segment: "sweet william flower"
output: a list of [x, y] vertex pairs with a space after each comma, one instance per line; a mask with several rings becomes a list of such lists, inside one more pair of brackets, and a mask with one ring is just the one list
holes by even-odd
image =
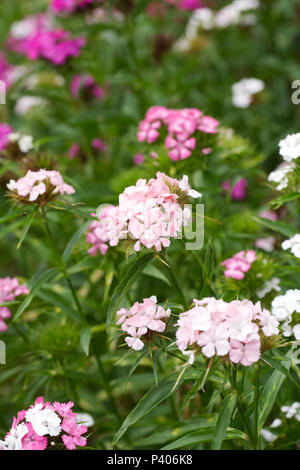
[[14, 198], [23, 203], [35, 202], [42, 206], [54, 198], [58, 194], [72, 194], [76, 191], [73, 187], [65, 183], [60, 173], [54, 170], [50, 171], [42, 169], [38, 171], [34, 171], [28, 170], [25, 176], [16, 181], [12, 180], [7, 184], [7, 188], [11, 191]]
[[229, 357], [232, 363], [240, 363], [245, 366], [249, 366], [254, 363], [258, 361], [260, 357], [260, 341], [258, 340], [251, 341], [247, 343], [243, 343], [239, 341], [235, 340], [230, 340], [230, 350]]
[[279, 143], [279, 152], [280, 154], [286, 162], [290, 162], [300, 157], [300, 133], [295, 133], [297, 134], [292, 134], [288, 135], [285, 139], [282, 139]]
[[283, 249], [286, 250], [290, 249], [292, 254], [297, 258], [300, 258], [300, 234], [297, 234], [295, 235], [289, 239], [284, 241], [281, 246], [282, 246]]
[[255, 251], [251, 250], [246, 251], [242, 251], [237, 253], [231, 258], [225, 260], [221, 263], [225, 268], [224, 275], [228, 278], [232, 278], [237, 280], [241, 280], [245, 277], [245, 273], [248, 272], [251, 267], [251, 265], [257, 258]]

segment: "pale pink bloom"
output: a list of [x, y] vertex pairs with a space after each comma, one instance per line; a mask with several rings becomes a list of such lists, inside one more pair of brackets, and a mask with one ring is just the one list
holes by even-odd
[[110, 239], [109, 234], [110, 221], [116, 214], [119, 210], [114, 206], [107, 206], [100, 211], [96, 214], [92, 213], [91, 215], [97, 218], [89, 225], [88, 232], [86, 238], [86, 242], [93, 245], [88, 251], [89, 255], [96, 256], [99, 252], [101, 255], [105, 255], [109, 247], [109, 243]]
[[256, 247], [261, 249], [267, 252], [271, 252], [274, 251], [276, 240], [275, 238], [271, 236], [271, 237], [262, 238], [256, 239], [255, 244]]
[[183, 354], [189, 356], [189, 362], [192, 363], [196, 356], [197, 352], [200, 348], [203, 355], [207, 357], [220, 356], [227, 356], [233, 362], [240, 362], [244, 365], [249, 365], [259, 359], [260, 355], [260, 346], [261, 336], [271, 336], [278, 333], [278, 319], [268, 311], [261, 308], [260, 302], [254, 304], [248, 300], [227, 302], [211, 298], [205, 298], [201, 300], [195, 299], [193, 308], [181, 314], [177, 323], [176, 340], [176, 344]]
[[251, 267], [251, 265], [257, 258], [255, 251], [251, 250], [246, 251], [242, 251], [237, 253], [231, 258], [224, 260], [221, 264], [226, 268], [224, 273], [225, 277], [234, 279], [239, 280], [243, 279], [245, 277], [245, 273], [248, 272]]
[[274, 210], [268, 209], [264, 209], [266, 210], [262, 210], [259, 214], [260, 217], [273, 221], [277, 221], [278, 220], [278, 216], [276, 212]]
[[123, 331], [130, 335], [125, 338], [125, 340], [128, 346], [135, 350], [141, 350], [144, 346], [144, 342], [141, 340], [150, 332], [162, 333], [166, 327], [166, 322], [169, 318], [171, 313], [169, 308], [166, 310], [162, 307], [157, 305], [157, 300], [155, 296], [152, 297], [144, 299], [142, 303], [136, 302], [129, 310], [122, 308], [117, 313], [118, 319], [117, 324], [120, 325]]
[[34, 171], [28, 170], [25, 176], [16, 181], [12, 180], [7, 184], [7, 188], [11, 191], [31, 202], [47, 198], [48, 196], [52, 198], [56, 194], [71, 194], [75, 193], [75, 189], [71, 186], [65, 183], [60, 173], [54, 169], [50, 171], [42, 169], [38, 171]]
[[260, 341], [258, 340], [251, 341], [245, 344], [236, 340], [231, 340], [230, 343], [231, 350], [230, 348], [229, 356], [230, 360], [234, 363], [240, 363], [245, 366], [249, 366], [254, 363], [258, 361], [260, 357]]

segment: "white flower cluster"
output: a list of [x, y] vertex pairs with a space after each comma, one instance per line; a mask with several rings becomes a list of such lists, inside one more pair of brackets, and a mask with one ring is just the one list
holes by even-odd
[[300, 422], [300, 402], [294, 402], [292, 405], [288, 406], [283, 406], [281, 407], [281, 411], [284, 413], [286, 418], [289, 419], [293, 418]]
[[259, 0], [234, 0], [233, 2], [217, 11], [216, 12], [209, 8], [203, 8], [195, 10], [190, 18], [186, 29], [185, 36], [175, 43], [175, 49], [183, 51], [189, 50], [190, 42], [197, 37], [199, 29], [202, 29], [208, 31], [214, 29], [224, 29], [232, 25], [251, 25], [256, 22], [256, 18], [254, 14], [249, 12], [260, 7]]
[[297, 258], [300, 258], [300, 234], [297, 234], [295, 235], [289, 239], [284, 241], [281, 246], [282, 246], [283, 249], [286, 250], [290, 249], [292, 254]]
[[288, 184], [288, 174], [290, 173], [294, 170], [295, 166], [293, 163], [290, 163], [286, 162], [279, 165], [276, 170], [275, 170], [269, 174], [268, 179], [269, 182], [273, 182], [277, 184], [277, 190], [281, 190], [287, 188]]
[[300, 156], [300, 132], [298, 133], [289, 135], [284, 139], [279, 142], [279, 152], [284, 161], [278, 168], [269, 175], [268, 181], [273, 182], [277, 184], [277, 189], [280, 190], [287, 188], [288, 184], [288, 174], [292, 172], [296, 167], [294, 160], [297, 160]]
[[281, 289], [279, 283], [280, 285], [280, 280], [276, 277], [274, 277], [264, 283], [262, 287], [256, 291], [256, 295], [261, 299], [263, 298], [269, 293], [273, 290], [280, 292]]
[[265, 88], [265, 84], [262, 80], [255, 78], [245, 78], [232, 85], [232, 102], [235, 107], [240, 108], [248, 108], [252, 102], [254, 95], [259, 93]]
[[18, 133], [12, 133], [8, 135], [8, 138], [11, 143], [16, 143], [22, 153], [27, 153], [31, 150], [33, 149], [33, 137], [30, 135], [25, 135]]
[[295, 339], [300, 341], [300, 324], [291, 325], [293, 319], [292, 318], [293, 313], [300, 313], [300, 290], [296, 289], [288, 290], [284, 295], [276, 296], [272, 302], [272, 313], [276, 316], [279, 321], [283, 321], [282, 328], [283, 335], [287, 337], [294, 335]]

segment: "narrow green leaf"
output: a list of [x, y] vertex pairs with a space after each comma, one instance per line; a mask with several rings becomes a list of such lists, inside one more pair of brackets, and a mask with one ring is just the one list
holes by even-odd
[[62, 258], [64, 263], [66, 263], [71, 255], [77, 243], [90, 225], [91, 221], [86, 221], [85, 223], [81, 225], [77, 231], [74, 234], [69, 241], [63, 253]]
[[123, 298], [126, 294], [129, 288], [137, 277], [138, 275], [142, 273], [144, 269], [154, 258], [154, 254], [147, 254], [132, 264], [119, 284], [115, 290], [114, 294], [113, 294], [108, 308], [107, 319], [107, 328], [109, 327], [112, 321], [113, 316], [121, 302]]
[[142, 398], [131, 412], [127, 417], [123, 423], [121, 427], [117, 433], [114, 439], [114, 443], [117, 443], [130, 426], [131, 426], [154, 409], [161, 403], [166, 399], [182, 384], [185, 379], [183, 375], [174, 388], [174, 386], [178, 379], [178, 373], [174, 373], [161, 381], [158, 385], [154, 384]]
[[24, 226], [23, 229], [20, 239], [18, 243], [17, 248], [18, 249], [20, 248], [25, 238], [32, 223], [37, 212], [37, 210], [35, 210], [26, 217], [26, 221]]
[[143, 272], [143, 275], [146, 275], [162, 281], [171, 286], [171, 282], [169, 280], [158, 268], [151, 264], [151, 265], [146, 266], [146, 267]]
[[[196, 445], [201, 443], [208, 442], [212, 440], [215, 428], [209, 428], [207, 429], [203, 429], [192, 432], [160, 449], [163, 450], [170, 450], [181, 449], [186, 446]], [[238, 430], [229, 428], [225, 435], [225, 438], [222, 440], [243, 439], [247, 439], [244, 433]]]
[[259, 217], [253, 216], [255, 220], [267, 228], [271, 230], [281, 234], [289, 238], [296, 234], [296, 231], [289, 225], [283, 222], [279, 221], [271, 221], [271, 220]]
[[235, 394], [229, 394], [225, 396], [222, 402], [218, 417], [217, 423], [213, 434], [212, 443], [212, 447], [211, 445], [212, 450], [221, 450], [223, 440], [225, 439], [227, 429], [230, 424], [233, 412], [235, 408], [237, 399]]
[[36, 295], [43, 284], [47, 283], [50, 279], [60, 272], [61, 271], [57, 268], [50, 268], [50, 269], [41, 274], [35, 281], [32, 287], [30, 292], [26, 297], [19, 307], [13, 319], [13, 321], [17, 321], [21, 316], [22, 314], [30, 304], [33, 299]]
[[90, 326], [86, 326], [82, 328], [80, 334], [80, 339], [81, 345], [85, 354], [88, 356], [89, 356], [89, 350], [92, 333], [91, 331], [91, 327]]
[[[259, 400], [258, 428], [258, 430], [262, 428], [269, 415], [272, 410], [274, 403], [282, 385], [286, 379], [286, 375], [279, 370], [275, 370], [271, 375], [265, 384]], [[290, 365], [290, 355], [293, 351], [289, 351], [286, 356], [287, 356], [287, 360], [282, 362], [285, 368], [289, 369]]]

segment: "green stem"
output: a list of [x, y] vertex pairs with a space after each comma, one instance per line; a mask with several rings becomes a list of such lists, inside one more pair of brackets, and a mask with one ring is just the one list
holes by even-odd
[[244, 410], [242, 401], [237, 384], [236, 369], [236, 367], [232, 365], [232, 372], [229, 376], [232, 387], [235, 390], [237, 394], [237, 406], [242, 423], [243, 423], [244, 429], [248, 437], [251, 447], [255, 449], [255, 440], [254, 438], [252, 429], [248, 418], [247, 415]]
[[259, 362], [256, 367], [255, 374], [255, 386], [254, 407], [254, 431], [255, 445], [255, 449], [259, 450], [260, 449], [260, 445], [259, 441], [260, 441], [259, 435], [258, 422], [259, 402]]

